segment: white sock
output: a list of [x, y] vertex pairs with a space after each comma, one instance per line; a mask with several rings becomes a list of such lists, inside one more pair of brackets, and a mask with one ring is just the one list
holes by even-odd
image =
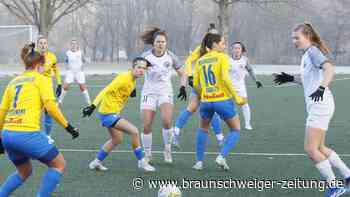
[[222, 141], [224, 138], [224, 136], [221, 132], [220, 134], [216, 134], [216, 137], [218, 141]]
[[89, 105], [91, 105], [91, 100], [89, 95], [88, 90], [84, 90], [82, 93], [85, 99], [85, 102]]
[[330, 155], [328, 159], [331, 165], [332, 166], [336, 168], [337, 168], [344, 178], [346, 178], [350, 177], [350, 169], [348, 167], [342, 160], [337, 153], [333, 151]]
[[172, 128], [168, 129], [164, 129], [163, 127], [162, 132], [163, 139], [164, 145], [165, 147], [169, 147], [171, 143], [172, 137], [172, 133], [173, 129]]
[[180, 128], [176, 127], [174, 127], [174, 134], [176, 135], [180, 135], [180, 130], [181, 132]]
[[148, 134], [146, 134], [142, 133], [141, 136], [141, 138], [144, 150], [146, 155], [151, 155], [152, 145], [152, 133]]
[[315, 165], [318, 170], [319, 170], [321, 174], [327, 181], [329, 185], [334, 185], [334, 182], [336, 178], [331, 166], [331, 165], [328, 159], [323, 161], [322, 161], [318, 163]]
[[63, 100], [65, 96], [67, 93], [67, 91], [62, 88], [62, 92], [59, 98], [58, 102], [61, 104], [63, 103]]
[[242, 106], [242, 110], [245, 122], [246, 127], [248, 125], [250, 125], [251, 117], [251, 113], [249, 104], [248, 103]]

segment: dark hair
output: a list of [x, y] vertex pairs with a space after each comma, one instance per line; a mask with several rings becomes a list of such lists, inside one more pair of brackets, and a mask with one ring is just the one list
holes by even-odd
[[36, 64], [40, 63], [44, 63], [45, 61], [45, 57], [43, 56], [38, 52], [34, 50], [35, 48], [35, 43], [29, 43], [31, 44], [27, 44], [22, 48], [21, 53], [21, 58], [24, 64], [25, 64], [25, 68], [28, 69], [33, 68]]
[[206, 52], [207, 54], [207, 49], [211, 49], [213, 48], [213, 44], [215, 43], [219, 43], [221, 41], [222, 37], [222, 35], [218, 34], [207, 33], [203, 39], [201, 44], [200, 53], [200, 57], [204, 55]]
[[235, 44], [239, 44], [240, 45], [242, 49], [242, 53], [246, 53], [247, 51], [245, 46], [242, 42], [238, 41], [235, 41], [237, 42], [233, 42], [231, 45], [231, 48], [233, 48]]
[[322, 51], [322, 53], [327, 54], [331, 53], [329, 48], [320, 37], [319, 33], [315, 30], [311, 24], [312, 23], [304, 22], [303, 24], [299, 24], [294, 28], [294, 32], [301, 30], [303, 35], [307, 37], [312, 43], [314, 45]]
[[210, 23], [209, 26], [208, 30], [207, 28], [207, 33], [218, 34], [219, 34], [219, 32], [216, 28], [215, 24], [214, 23]]
[[37, 43], [38, 42], [43, 39], [48, 40], [48, 38], [42, 35], [39, 35], [37, 39]]
[[146, 62], [147, 66], [147, 67], [151, 67], [152, 66], [150, 62], [146, 59], [142, 57], [137, 57], [133, 59], [132, 64], [132, 68], [136, 68], [135, 67], [139, 61], [143, 61]]
[[153, 45], [154, 41], [156, 38], [156, 37], [160, 35], [165, 37], [166, 39], [167, 40], [168, 40], [168, 36], [166, 31], [165, 30], [161, 30], [161, 29], [157, 27], [153, 27], [145, 31], [144, 32], [141, 36], [142, 41], [146, 44], [148, 44]]

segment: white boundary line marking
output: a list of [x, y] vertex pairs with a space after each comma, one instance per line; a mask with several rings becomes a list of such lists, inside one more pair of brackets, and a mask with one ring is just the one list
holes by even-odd
[[[255, 152], [248, 153], [244, 153], [240, 152], [242, 153], [230, 153], [230, 155], [252, 156], [307, 156], [306, 154], [298, 153], [253, 153]], [[65, 152], [83, 152], [94, 153], [100, 151], [96, 149], [60, 149], [60, 151]], [[196, 152], [186, 151], [173, 151], [173, 154], [186, 155], [194, 155], [195, 153]], [[114, 150], [116, 151], [112, 151], [112, 153], [133, 153], [133, 151], [127, 150]], [[216, 155], [219, 153], [217, 152], [207, 152], [204, 154], [209, 155]], [[163, 151], [152, 151], [152, 153], [157, 154], [163, 154]], [[345, 157], [350, 157], [350, 154], [339, 154], [340, 156]]]

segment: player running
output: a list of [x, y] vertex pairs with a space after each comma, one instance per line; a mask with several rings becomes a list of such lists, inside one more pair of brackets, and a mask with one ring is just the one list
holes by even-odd
[[[259, 88], [263, 87], [262, 82], [258, 81], [255, 75], [253, 68], [250, 66], [249, 61], [247, 56], [245, 56], [246, 50], [245, 46], [240, 42], [235, 42], [231, 45], [232, 47], [232, 58], [230, 58], [231, 67], [230, 71], [230, 75], [232, 80], [232, 82], [239, 96], [246, 100], [248, 100], [247, 90], [245, 82], [245, 78], [248, 71], [249, 74], [256, 84], [257, 88]], [[251, 125], [251, 114], [250, 107], [248, 103], [244, 104], [246, 105], [241, 106], [245, 122], [245, 129], [248, 130], [253, 130], [252, 126]]]
[[326, 146], [325, 142], [326, 138], [326, 134], [335, 109], [334, 99], [331, 91], [329, 87], [334, 77], [334, 66], [326, 56], [331, 52], [321, 39], [317, 31], [308, 23], [304, 23], [296, 26], [292, 34], [294, 43], [296, 47], [304, 52], [301, 61], [301, 76], [293, 76], [285, 73], [275, 74], [275, 82], [280, 85], [289, 82], [294, 82], [303, 85], [304, 91], [307, 114], [305, 134], [305, 142], [304, 147], [309, 157], [315, 164], [315, 166], [327, 181], [330, 187], [326, 192], [326, 197], [335, 197], [350, 192], [344, 188], [338, 188], [334, 186], [336, 178], [334, 173], [332, 167], [338, 169], [345, 179], [348, 184], [350, 180], [350, 170], [344, 162], [343, 162], [335, 151]]
[[108, 170], [102, 163], [111, 151], [117, 146], [121, 144], [124, 132], [131, 136], [131, 141], [133, 150], [138, 162], [138, 167], [147, 172], [155, 171], [154, 167], [148, 164], [144, 157], [144, 152], [139, 139], [139, 131], [135, 126], [119, 115], [127, 103], [128, 99], [132, 92], [136, 87], [136, 80], [142, 77], [150, 65], [148, 61], [143, 58], [137, 58], [133, 60], [132, 66], [132, 70], [118, 75], [111, 83], [100, 92], [91, 105], [83, 109], [83, 117], [90, 116], [98, 105], [99, 105], [97, 116], [100, 120], [102, 126], [107, 128], [112, 138], [103, 145], [93, 161], [89, 165], [90, 170], [100, 170], [104, 171]]
[[[59, 98], [61, 94], [62, 88], [62, 83], [60, 73], [60, 71], [57, 65], [57, 59], [54, 53], [48, 51], [48, 42], [47, 38], [43, 37], [39, 37], [37, 41], [38, 46], [37, 49], [41, 55], [43, 55], [45, 58], [44, 70], [43, 74], [51, 79], [55, 76], [56, 80], [57, 87], [56, 90], [56, 98]], [[49, 136], [50, 140], [52, 140], [50, 136], [51, 135], [52, 127], [52, 123], [53, 125], [52, 119], [47, 112], [46, 110], [45, 112], [44, 119], [44, 123], [45, 133]]]
[[70, 125], [62, 114], [55, 101], [52, 84], [52, 80], [40, 74], [43, 70], [44, 56], [34, 51], [34, 44], [24, 46], [21, 52], [21, 57], [25, 65], [25, 72], [15, 78], [8, 84], [4, 93], [0, 107], [0, 129], [3, 146], [9, 158], [16, 167], [16, 172], [9, 176], [0, 188], [0, 197], [8, 197], [18, 188], [23, 184], [32, 173], [32, 168], [31, 159], [35, 159], [47, 165], [48, 169], [44, 176], [37, 196], [44, 197], [49, 197], [55, 190], [60, 181], [65, 168], [65, 161], [63, 156], [56, 147], [40, 129], [42, 109], [45, 108], [47, 112], [51, 116], [73, 136], [73, 139], [79, 136], [77, 129]]
[[[190, 101], [186, 109], [182, 111], [178, 117], [175, 122], [174, 133], [173, 146], [180, 148], [179, 141], [181, 130], [186, 124], [188, 120], [196, 111], [199, 106], [199, 97], [197, 92], [192, 88], [192, 93]], [[200, 50], [201, 46], [198, 46], [187, 58], [185, 62], [185, 65], [186, 73], [188, 76], [188, 81], [190, 86], [192, 87], [193, 85], [193, 65], [200, 57]], [[216, 136], [217, 141], [220, 147], [223, 143], [224, 135], [222, 134], [221, 123], [220, 117], [216, 114], [214, 114], [211, 124], [213, 130]], [[210, 26], [208, 29], [207, 33], [217, 34], [219, 33], [217, 29], [215, 28], [215, 24], [210, 24]]]
[[66, 52], [66, 74], [62, 92], [61, 96], [59, 98], [59, 102], [61, 105], [66, 94], [69, 89], [70, 85], [74, 82], [78, 83], [78, 84], [83, 95], [86, 103], [90, 106], [91, 102], [85, 79], [85, 75], [83, 71], [83, 56], [82, 52], [79, 47], [79, 44], [77, 40], [73, 39], [70, 44], [70, 48], [71, 49]]
[[242, 105], [247, 102], [239, 96], [233, 86], [229, 74], [230, 65], [229, 58], [224, 52], [226, 46], [224, 39], [220, 34], [207, 34], [202, 41], [201, 50], [201, 55], [207, 50], [209, 51], [197, 61], [195, 67], [193, 86], [200, 96], [200, 125], [197, 130], [196, 143], [196, 159], [197, 161], [193, 168], [197, 170], [202, 170], [205, 150], [208, 134], [209, 125], [214, 113], [217, 113], [221, 119], [225, 121], [230, 130], [224, 140], [224, 143], [216, 160], [217, 165], [225, 170], [229, 169], [225, 159], [238, 141], [240, 137], [240, 120], [235, 108], [235, 103]]
[[162, 122], [162, 133], [164, 145], [164, 161], [167, 163], [172, 163], [171, 144], [173, 132], [172, 127], [173, 103], [173, 91], [171, 79], [173, 70], [175, 70], [181, 79], [178, 97], [182, 100], [186, 100], [187, 98], [186, 87], [187, 79], [184, 71], [177, 57], [172, 52], [167, 49], [168, 37], [166, 32], [157, 28], [153, 28], [143, 33], [142, 37], [141, 37], [145, 44], [152, 45], [152, 49], [148, 50], [141, 55], [150, 62], [152, 66], [146, 73], [141, 97], [141, 105], [140, 107], [142, 111], [144, 130], [142, 136], [142, 141], [147, 160], [151, 161], [152, 139], [152, 126], [158, 106], [160, 110]]

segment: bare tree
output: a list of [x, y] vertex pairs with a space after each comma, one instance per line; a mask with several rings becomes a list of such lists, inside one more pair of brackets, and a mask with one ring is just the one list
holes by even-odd
[[50, 31], [57, 22], [63, 17], [94, 1], [95, 0], [69, 0], [71, 1], [63, 0], [0, 0], [0, 3], [8, 9], [8, 11], [14, 15], [25, 24], [35, 25], [38, 29], [41, 35], [48, 36]]

